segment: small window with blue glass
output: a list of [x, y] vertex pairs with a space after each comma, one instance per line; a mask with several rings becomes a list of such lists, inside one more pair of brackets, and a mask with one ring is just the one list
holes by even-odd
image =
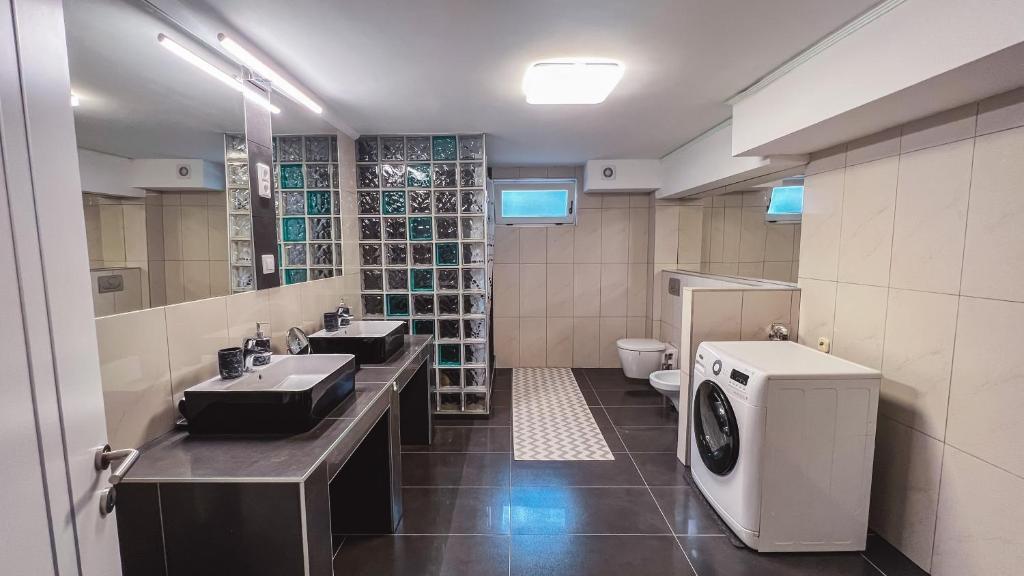
[[771, 223], [799, 223], [802, 215], [804, 186], [782, 186], [773, 188], [766, 217], [767, 221]]
[[495, 214], [496, 223], [500, 225], [518, 225], [529, 226], [575, 224], [576, 179], [530, 179], [528, 180], [506, 180], [496, 181], [494, 185], [496, 207]]

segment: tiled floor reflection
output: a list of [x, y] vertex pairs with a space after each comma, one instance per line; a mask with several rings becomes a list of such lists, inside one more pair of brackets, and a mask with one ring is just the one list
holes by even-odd
[[677, 415], [654, 396], [646, 383], [624, 378], [620, 370], [576, 369], [573, 373], [616, 460], [612, 461], [566, 462], [513, 461], [511, 451], [510, 370], [498, 370], [494, 384], [495, 417], [469, 422], [435, 420], [434, 444], [427, 449], [406, 448], [403, 454], [404, 514], [399, 536], [347, 536], [335, 560], [335, 574], [409, 575], [528, 575], [703, 576], [920, 575], [909, 561], [875, 535], [870, 536], [866, 554], [760, 554], [733, 546], [719, 519], [688, 481], [690, 472], [676, 461]]

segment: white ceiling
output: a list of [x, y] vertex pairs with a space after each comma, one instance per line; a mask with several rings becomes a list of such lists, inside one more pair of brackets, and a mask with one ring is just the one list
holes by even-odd
[[[215, 28], [219, 21], [240, 31], [254, 44], [317, 94], [333, 112], [359, 133], [488, 132], [490, 158], [493, 165], [580, 163], [590, 159], [615, 157], [658, 158], [730, 116], [725, 100], [874, 4], [874, 0], [289, 0], [153, 0], [161, 5], [171, 2], [187, 7], [194, 17]], [[524, 70], [533, 60], [568, 56], [597, 56], [622, 60], [627, 68], [623, 80], [605, 103], [593, 106], [530, 106], [519, 89]]]

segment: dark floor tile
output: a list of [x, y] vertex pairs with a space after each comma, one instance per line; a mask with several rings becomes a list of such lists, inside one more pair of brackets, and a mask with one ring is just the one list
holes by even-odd
[[867, 538], [867, 548], [862, 554], [867, 558], [887, 576], [928, 576], [926, 572], [919, 567], [892, 545], [876, 534], [869, 534]]
[[616, 453], [614, 461], [512, 461], [512, 486], [603, 486], [607, 487], [624, 486], [644, 486], [643, 482], [627, 453]]
[[650, 389], [650, 382], [646, 379], [635, 379], [627, 378], [623, 373], [621, 369], [588, 369], [583, 370], [586, 378], [590, 385], [596, 390], [615, 390]]
[[403, 452], [511, 452], [511, 427], [446, 427], [436, 426], [433, 430], [432, 444], [428, 446], [421, 446], [415, 445], [403, 446]]
[[599, 397], [595, 391], [587, 385], [580, 384], [580, 390], [588, 406], [601, 406], [601, 402]]
[[883, 576], [869, 562], [858, 553], [759, 553], [747, 548], [736, 548], [726, 536], [679, 536], [680, 543], [700, 576], [866, 576]]
[[630, 453], [644, 480], [648, 486], [690, 486], [690, 471], [680, 462], [674, 453]]
[[402, 476], [403, 486], [509, 486], [510, 455], [505, 453], [403, 453], [402, 458]]
[[612, 452], [625, 452], [626, 448], [621, 440], [617, 431], [601, 407], [590, 407], [591, 412], [599, 429]]
[[602, 404], [607, 407], [614, 406], [654, 406], [659, 407], [663, 406], [665, 401], [664, 396], [649, 387], [645, 389], [609, 390], [605, 389], [597, 390], [596, 393]]
[[670, 407], [657, 406], [638, 407], [609, 407], [605, 408], [614, 425], [619, 426], [677, 426], [679, 421], [679, 413]]
[[346, 537], [347, 536], [341, 535], [332, 535], [332, 558], [336, 557], [342, 546]]
[[573, 575], [606, 576], [694, 576], [689, 564], [672, 536], [532, 536], [518, 535], [512, 537], [511, 576]]
[[697, 535], [724, 534], [725, 528], [710, 506], [696, 489], [688, 486], [678, 487], [654, 487], [650, 489], [661, 510], [669, 521], [675, 534], [684, 535]]
[[511, 406], [511, 390], [491, 390], [491, 400], [492, 406]]
[[494, 376], [492, 382], [492, 390], [511, 390], [512, 373], [512, 369], [495, 369]]
[[348, 537], [334, 562], [334, 573], [349, 576], [508, 576], [510, 540], [508, 536], [379, 536], [375, 537]]
[[435, 426], [462, 427], [511, 426], [511, 405], [491, 405], [491, 412], [489, 416], [453, 415], [439, 415], [434, 417], [434, 422]]
[[628, 452], [667, 452], [676, 453], [677, 445], [678, 428], [674, 427], [617, 427], [617, 431]]
[[509, 534], [509, 489], [502, 487], [461, 487], [457, 488], [403, 488], [403, 517], [398, 531], [403, 534]]
[[512, 534], [668, 534], [670, 529], [647, 488], [643, 487], [632, 488], [530, 487], [517, 487], [512, 489]]

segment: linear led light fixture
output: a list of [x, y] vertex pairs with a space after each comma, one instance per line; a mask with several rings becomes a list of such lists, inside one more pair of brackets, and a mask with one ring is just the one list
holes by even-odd
[[624, 68], [621, 63], [613, 60], [594, 58], [559, 58], [534, 63], [527, 70], [524, 76], [522, 86], [527, 102], [531, 104], [597, 104], [603, 102], [616, 86], [623, 76]]
[[280, 109], [274, 105], [264, 96], [248, 86], [238, 79], [233, 77], [179, 44], [160, 32], [157, 37], [160, 44], [169, 51], [235, 90], [240, 92], [248, 99], [275, 114], [279, 113]]
[[248, 67], [270, 82], [272, 88], [279, 91], [296, 102], [305, 106], [317, 114], [322, 114], [323, 108], [311, 98], [283, 77], [272, 68], [260, 60], [242, 46], [223, 33], [219, 33], [217, 38], [223, 47], [242, 64]]

